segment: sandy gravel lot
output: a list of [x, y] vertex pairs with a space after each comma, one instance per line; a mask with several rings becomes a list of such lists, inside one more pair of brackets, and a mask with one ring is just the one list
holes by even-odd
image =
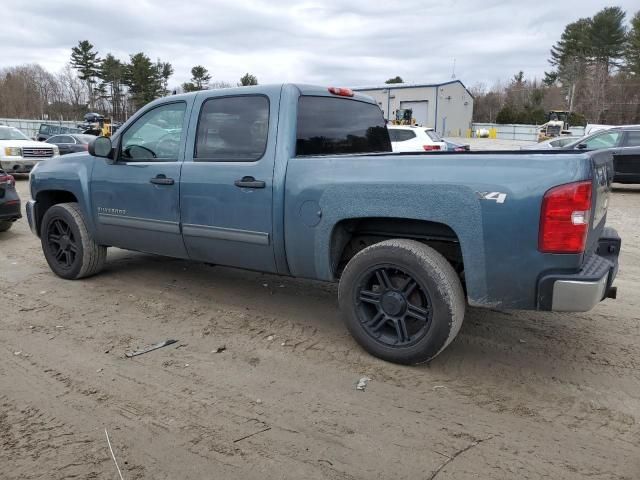
[[[640, 467], [640, 187], [620, 187], [613, 195], [608, 222], [623, 236], [618, 301], [608, 300], [587, 314], [559, 314], [469, 309], [459, 339], [429, 366], [403, 367], [382, 362], [362, 352], [343, 328], [337, 313], [335, 286], [234, 270], [111, 249], [106, 270], [95, 278], [70, 283], [53, 276], [43, 258], [38, 239], [31, 235], [24, 219], [0, 237], [0, 477], [4, 479], [117, 479], [103, 429], [107, 429], [125, 479], [456, 479], [639, 479]], [[124, 351], [171, 338], [179, 343], [132, 359], [124, 358]], [[364, 375], [372, 378], [365, 392], [355, 390], [355, 382]], [[20, 179], [18, 187], [24, 201], [28, 199], [27, 180]]]

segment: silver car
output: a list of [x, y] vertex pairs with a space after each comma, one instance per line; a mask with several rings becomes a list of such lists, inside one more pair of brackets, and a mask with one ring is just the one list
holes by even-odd
[[562, 136], [553, 138], [540, 142], [520, 147], [521, 150], [536, 150], [557, 149], [562, 148], [577, 140], [583, 137], [575, 136]]

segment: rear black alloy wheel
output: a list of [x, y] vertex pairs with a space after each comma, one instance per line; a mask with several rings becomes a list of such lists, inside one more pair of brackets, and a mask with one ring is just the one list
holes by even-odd
[[371, 354], [388, 361], [405, 364], [416, 364], [431, 360], [444, 350], [455, 338], [462, 324], [466, 302], [465, 295], [458, 275], [449, 262], [436, 250], [415, 240], [403, 239], [391, 239], [374, 244], [357, 253], [348, 263], [341, 276], [338, 292], [340, 310], [346, 325], [356, 341]]
[[47, 226], [46, 239], [48, 248], [59, 268], [64, 269], [71, 269], [75, 262], [79, 252], [79, 248], [74, 234], [69, 224], [62, 218], [54, 218]]
[[364, 272], [358, 282], [358, 286], [355, 291], [358, 316], [364, 330], [375, 340], [389, 347], [405, 347], [416, 343], [425, 336], [430, 326], [432, 317], [431, 301], [428, 291], [411, 273], [395, 265], [377, 265]]

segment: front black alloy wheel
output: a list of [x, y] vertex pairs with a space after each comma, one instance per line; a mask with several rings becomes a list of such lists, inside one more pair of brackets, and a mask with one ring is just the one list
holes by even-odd
[[40, 230], [41, 243], [45, 257], [52, 271], [57, 275], [66, 279], [78, 279], [93, 275], [101, 270], [105, 262], [107, 249], [95, 242], [87, 227], [83, 213], [78, 204], [74, 203], [63, 203], [54, 205], [47, 210], [42, 218]]
[[432, 313], [430, 297], [425, 287], [409, 272], [397, 266], [389, 265], [379, 265], [365, 271], [358, 282], [358, 286], [355, 290], [357, 309], [359, 318], [364, 330], [373, 338], [379, 342], [390, 347], [405, 347], [415, 343], [425, 336], [431, 324]]
[[79, 248], [74, 234], [69, 224], [62, 218], [54, 218], [47, 226], [46, 239], [48, 248], [52, 255], [54, 260], [58, 264], [59, 268], [66, 269], [71, 269], [76, 259], [79, 252]]

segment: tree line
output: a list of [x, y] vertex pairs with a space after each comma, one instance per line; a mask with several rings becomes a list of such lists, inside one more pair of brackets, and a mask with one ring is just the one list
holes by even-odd
[[[60, 73], [51, 73], [37, 64], [25, 65], [0, 69], [0, 117], [11, 118], [48, 118], [52, 120], [78, 120], [88, 112], [97, 112], [122, 122], [140, 107], [155, 99], [172, 93], [189, 92], [213, 88], [226, 88], [234, 85], [224, 81], [212, 81], [212, 76], [204, 66], [198, 65], [191, 68], [191, 80], [171, 90], [168, 83], [175, 72], [171, 63], [158, 59], [154, 61], [143, 52], [130, 55], [128, 60], [124, 61], [109, 53], [102, 57], [91, 42], [83, 40], [71, 49], [70, 60]], [[240, 78], [236, 86], [258, 85], [257, 77], [248, 73]]]
[[585, 123], [622, 124], [640, 123], [640, 11], [635, 13], [627, 27], [625, 11], [618, 7], [606, 7], [592, 17], [579, 19], [567, 25], [557, 42], [552, 46], [549, 57], [550, 71], [546, 72], [543, 79], [526, 79], [523, 72], [519, 72], [506, 83], [498, 83], [489, 89], [484, 84], [476, 84], [471, 90], [474, 95], [474, 121], [481, 122], [541, 124], [545, 122], [546, 111], [555, 110], [566, 110], [572, 112], [570, 123], [578, 126]]

